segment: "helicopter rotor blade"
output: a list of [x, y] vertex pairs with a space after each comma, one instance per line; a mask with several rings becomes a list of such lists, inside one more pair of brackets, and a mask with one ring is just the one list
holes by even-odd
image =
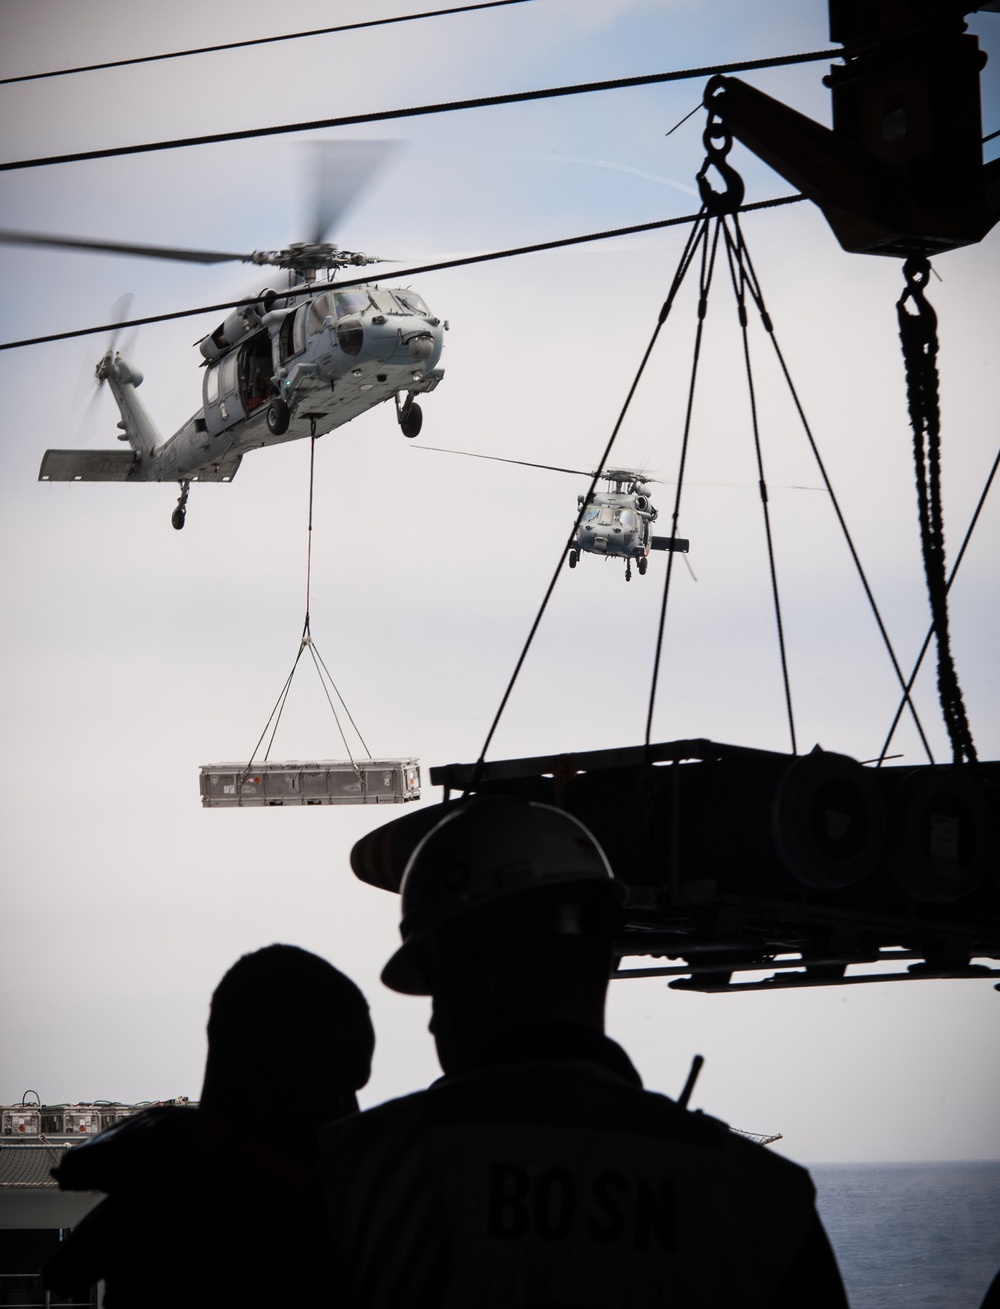
[[[126, 292], [116, 300], [111, 309], [109, 319], [116, 325], [109, 334], [104, 349], [104, 354], [113, 353], [121, 335], [122, 329], [122, 324], [130, 318], [135, 297], [133, 293]], [[130, 332], [128, 337], [129, 349], [134, 348], [134, 344], [139, 328], [133, 328]]]
[[307, 157], [307, 185], [313, 194], [311, 221], [307, 224], [308, 244], [320, 244], [370, 184], [399, 143], [391, 140], [368, 140], [322, 141], [305, 142]]
[[438, 452], [451, 453], [495, 461], [559, 472], [590, 477], [595, 476], [592, 471], [568, 468], [502, 457], [438, 447], [420, 446], [411, 446], [410, 449], [417, 449], [430, 450]]
[[243, 253], [195, 250], [151, 245], [96, 240], [22, 231], [0, 230], [0, 243], [44, 247], [58, 249], [74, 249], [203, 264], [213, 264], [227, 262], [250, 262], [251, 255]]

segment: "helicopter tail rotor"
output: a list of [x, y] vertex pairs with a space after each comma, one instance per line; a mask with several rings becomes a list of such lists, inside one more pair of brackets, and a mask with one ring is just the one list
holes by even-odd
[[131, 315], [134, 298], [133, 293], [129, 292], [116, 299], [109, 312], [109, 321], [112, 325], [106, 338], [100, 358], [95, 365], [92, 356], [87, 356], [81, 366], [80, 375], [73, 397], [73, 411], [77, 413], [86, 398], [86, 404], [78, 426], [78, 438], [85, 436], [93, 424], [107, 376], [107, 369], [117, 350], [127, 358], [134, 349], [138, 334], [138, 328], [131, 328], [123, 336], [123, 325]]

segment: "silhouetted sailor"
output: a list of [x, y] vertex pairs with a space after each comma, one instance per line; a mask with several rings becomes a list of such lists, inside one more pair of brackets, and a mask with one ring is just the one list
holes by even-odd
[[200, 1106], [161, 1105], [142, 1112], [67, 1153], [54, 1173], [63, 1189], [104, 1191], [108, 1197], [82, 1222], [44, 1269], [46, 1285], [62, 1294], [76, 1294], [103, 1278], [108, 1309], [184, 1309], [193, 1306], [250, 1306], [258, 1300], [271, 1246], [317, 1161], [316, 1130], [321, 1124], [357, 1111], [356, 1091], [368, 1080], [374, 1039], [367, 1003], [355, 984], [324, 960], [294, 946], [273, 945], [241, 958], [225, 975], [212, 997], [205, 1078]]
[[846, 1304], [837, 1268], [815, 1209], [813, 1188], [807, 1171], [658, 1094], [646, 1092], [626, 1053], [603, 1034], [604, 1005], [622, 893], [599, 847], [581, 824], [560, 810], [519, 800], [491, 798], [457, 804], [415, 850], [402, 882], [402, 943], [382, 975], [393, 990], [433, 996], [432, 1027], [445, 1077], [428, 1090], [389, 1102], [320, 1132], [327, 1230], [304, 1288], [323, 1294], [323, 1303], [360, 1309], [617, 1306], [687, 1309], [842, 1309]]

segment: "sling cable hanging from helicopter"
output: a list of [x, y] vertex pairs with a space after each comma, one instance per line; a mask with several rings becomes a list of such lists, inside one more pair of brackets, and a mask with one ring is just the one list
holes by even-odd
[[368, 759], [374, 758], [367, 745], [312, 638], [310, 626], [311, 590], [311, 568], [314, 492], [315, 448], [317, 438], [313, 433], [310, 440], [305, 611], [303, 631], [293, 665], [248, 762], [246, 772], [251, 772], [259, 749], [270, 727], [271, 731], [263, 761], [267, 761], [297, 667], [304, 651], [308, 649], [349, 760], [356, 774], [360, 772], [330, 693], [332, 689]]

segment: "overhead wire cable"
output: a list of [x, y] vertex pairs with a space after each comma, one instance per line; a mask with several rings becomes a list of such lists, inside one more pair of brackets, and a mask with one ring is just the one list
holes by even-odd
[[587, 492], [583, 497], [567, 543], [563, 548], [553, 574], [480, 751], [468, 789], [474, 789], [480, 778], [487, 753], [561, 573], [565, 556], [575, 537], [590, 498], [594, 493], [654, 347], [694, 253], [703, 225], [698, 221], [689, 235], [670, 289], [608, 441]]
[[532, 2], [532, 0], [483, 0], [483, 2], [394, 16], [265, 37], [192, 48], [184, 50], [136, 57], [4, 78], [0, 78], [0, 86], [54, 78], [87, 72], [108, 70], [175, 59], [335, 34], [481, 10]]
[[50, 165], [120, 157], [160, 151], [396, 120], [608, 91], [636, 88], [727, 73], [780, 67], [845, 56], [846, 51], [834, 49], [686, 69], [660, 73], [445, 102], [235, 131], [11, 161], [0, 163], [0, 173]]
[[[698, 214], [688, 214], [673, 218], [554, 240], [477, 255], [466, 256], [393, 271], [390, 278], [397, 280], [423, 274], [532, 254], [683, 225], [697, 222]], [[54, 342], [126, 328], [143, 326], [255, 305], [260, 296], [222, 302], [182, 311], [175, 311], [86, 328], [0, 343], [0, 351]], [[741, 211], [748, 212], [792, 204], [807, 199], [801, 194], [745, 204]], [[369, 275], [335, 281], [336, 290], [387, 280]], [[279, 292], [281, 298], [313, 294], [314, 286], [304, 285]]]
[[[998, 450], [957, 555], [947, 579], [945, 591], [949, 593], [967, 549], [1000, 464], [1000, 450]], [[889, 756], [888, 752], [897, 727], [907, 702], [907, 696], [912, 689], [936, 630], [933, 621], [927, 632], [911, 673], [906, 684], [906, 695], [901, 699], [876, 764], [879, 768]]]
[[735, 241], [724, 217], [719, 220], [724, 234], [727, 258], [733, 290], [736, 299], [740, 324], [758, 476], [758, 485], [763, 517], [777, 636], [792, 754], [798, 754], [790, 678], [781, 607], [767, 485], [765, 476], [754, 381], [748, 334], [748, 318], [746, 306], [747, 278], [742, 234], [737, 227]]
[[[906, 682], [869, 582], [807, 418], [776, 336], [749, 253], [744, 244], [747, 269], [749, 274], [748, 287], [765, 331], [770, 339], [787, 386], [824, 484], [828, 493], [843, 536], [851, 556], [899, 684], [903, 691], [915, 726], [930, 763], [934, 763], [934, 757], [915, 706], [906, 689]], [[738, 226], [738, 215], [734, 215], [734, 223]]]

